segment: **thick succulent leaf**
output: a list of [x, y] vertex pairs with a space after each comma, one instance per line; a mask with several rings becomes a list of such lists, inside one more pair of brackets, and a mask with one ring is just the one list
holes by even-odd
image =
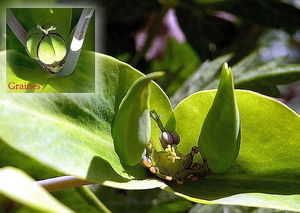
[[[143, 75], [126, 64], [109, 57], [97, 53], [97, 73], [98, 81], [97, 94], [19, 94], [5, 93], [5, 88], [1, 87], [0, 99], [1, 111], [0, 134], [3, 141], [14, 148], [59, 171], [63, 173], [74, 175], [81, 178], [85, 178], [99, 182], [102, 182], [111, 180], [119, 182], [125, 181], [131, 178], [123, 171], [125, 170], [121, 164], [119, 158], [114, 149], [113, 142], [111, 135], [111, 127], [116, 111], [129, 88], [137, 78]], [[164, 119], [168, 119], [172, 112], [170, 104], [165, 95], [156, 84], [150, 83], [149, 87], [151, 91], [149, 104], [151, 108], [156, 109], [162, 107], [162, 112], [165, 116]], [[133, 171], [144, 177], [146, 172], [143, 167], [139, 166]], [[83, 70], [89, 69], [90, 63], [84, 63], [81, 65]], [[4, 55], [3, 51], [1, 60], [5, 60]], [[1, 75], [2, 81], [5, 75]], [[6, 63], [2, 62], [2, 66]]]
[[[233, 80], [231, 68], [225, 63], [222, 68], [222, 70], [219, 87], [211, 107], [202, 125], [201, 132], [198, 141], [199, 151], [209, 170], [213, 173], [222, 173], [229, 169], [239, 154], [241, 136], [240, 135], [240, 118], [234, 92]], [[199, 109], [201, 109], [201, 105], [199, 105]]]
[[[235, 195], [236, 200], [230, 198], [230, 204], [244, 205], [248, 205], [247, 199], [253, 199], [252, 204], [258, 203], [255, 206], [281, 209], [281, 204], [287, 210], [300, 211], [300, 209], [295, 200], [300, 200], [299, 163], [299, 146], [300, 136], [299, 132], [300, 124], [300, 117], [294, 112], [279, 102], [267, 97], [248, 91], [235, 91], [235, 93], [241, 118], [241, 127], [242, 133], [241, 148], [239, 156], [228, 171], [222, 174], [213, 175], [203, 178], [198, 181], [185, 181], [184, 185], [179, 185], [172, 182], [167, 185], [182, 196], [188, 196], [191, 200], [202, 203], [206, 199], [224, 204], [229, 200], [219, 198]], [[176, 126], [176, 130], [181, 137], [181, 142], [177, 148], [183, 153], [188, 153], [190, 148], [196, 144], [198, 139], [202, 124], [214, 98], [215, 91], [204, 91], [192, 95], [185, 99], [175, 108]], [[258, 196], [256, 193], [265, 193]]]
[[43, 212], [73, 212], [72, 210], [65, 206], [57, 200], [49, 193], [42, 187], [36, 184], [34, 179], [33, 179], [21, 170], [11, 167], [5, 167], [0, 170], [0, 193], [12, 199], [33, 209]]
[[[211, 205], [212, 204], [235, 205], [242, 206], [257, 207], [261, 208], [274, 209], [290, 211], [296, 212], [300, 212], [300, 204], [299, 206], [300, 196], [298, 195], [275, 195], [271, 194], [253, 193], [247, 193], [235, 195], [224, 198], [213, 200], [207, 201], [209, 200], [198, 199], [194, 197], [187, 196], [186, 194], [178, 193], [178, 191], [174, 190], [169, 187], [165, 187], [164, 190], [170, 192], [194, 202]], [[204, 211], [207, 212], [209, 211]]]
[[115, 118], [112, 134], [114, 142], [114, 146], [117, 153], [121, 161], [129, 165], [133, 166], [137, 164], [141, 161], [141, 157], [144, 150], [147, 144], [150, 139], [150, 126], [151, 128], [149, 113], [149, 89], [148, 85], [153, 78], [159, 77], [162, 73], [154, 73], [144, 76], [135, 81], [128, 91], [126, 95], [123, 99], [121, 103], [118, 111]]

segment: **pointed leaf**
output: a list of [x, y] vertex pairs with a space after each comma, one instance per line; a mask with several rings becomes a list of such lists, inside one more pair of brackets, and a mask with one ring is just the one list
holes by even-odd
[[238, 155], [240, 146], [240, 121], [239, 114], [234, 94], [233, 79], [231, 70], [226, 63], [222, 66], [222, 70], [219, 87], [211, 107], [204, 121], [198, 141], [199, 150], [203, 159], [212, 173], [222, 173], [229, 169]]
[[[261, 207], [281, 209], [300, 212], [299, 200], [300, 200], [299, 164], [300, 118], [296, 113], [281, 103], [273, 99], [250, 91], [236, 90], [235, 95], [238, 105], [241, 121], [242, 139], [240, 153], [238, 157], [230, 169], [224, 173], [211, 175], [196, 181], [185, 182], [182, 186], [175, 183], [167, 183], [176, 194], [187, 198], [195, 202], [210, 204], [218, 203], [225, 204], [248, 205], [251, 200], [251, 205]], [[175, 108], [176, 126], [176, 131], [181, 135], [181, 142], [178, 147], [184, 153], [188, 153], [189, 149], [196, 144], [202, 124], [215, 96], [215, 91], [203, 91], [194, 94], [186, 98]]]
[[162, 73], [153, 73], [143, 77], [139, 78], [131, 87], [122, 101], [116, 116], [112, 133], [114, 141], [114, 145], [115, 149], [121, 160], [123, 162], [129, 165], [135, 165], [141, 161], [141, 157], [144, 150], [147, 146], [147, 144], [150, 139], [150, 128], [149, 105], [149, 100], [148, 96], [149, 90], [148, 85], [150, 81], [154, 78], [161, 76]]

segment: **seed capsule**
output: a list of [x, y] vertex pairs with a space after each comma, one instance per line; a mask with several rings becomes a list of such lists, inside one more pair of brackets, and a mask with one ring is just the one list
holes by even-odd
[[172, 131], [163, 131], [159, 139], [163, 148], [166, 148], [168, 144], [169, 145], [178, 145], [180, 142], [180, 137], [176, 132]]
[[26, 36], [26, 49], [29, 55], [34, 59], [39, 60], [45, 64], [49, 65], [63, 60], [66, 54], [66, 40], [67, 34], [64, 29], [58, 26], [51, 24], [45, 24], [41, 26], [39, 25], [29, 31]]

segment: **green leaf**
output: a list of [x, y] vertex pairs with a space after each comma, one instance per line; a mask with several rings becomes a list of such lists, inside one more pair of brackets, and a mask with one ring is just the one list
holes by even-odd
[[[261, 63], [259, 53], [254, 53], [249, 55], [237, 63], [232, 67], [234, 78], [235, 87], [241, 89], [246, 89], [254, 91], [274, 97], [279, 97], [280, 95], [277, 85], [286, 84], [291, 83], [300, 79], [300, 68], [299, 64], [293, 64], [279, 65], [284, 61], [285, 57], [281, 57], [265, 63]], [[198, 71], [188, 79], [178, 91], [171, 98], [172, 102], [176, 103], [188, 95], [200, 90], [215, 89], [217, 88], [219, 81], [218, 73], [222, 63], [227, 61], [232, 57], [229, 55], [224, 55], [210, 62], [206, 62], [200, 66]]]
[[[198, 141], [199, 151], [210, 172], [215, 173], [222, 173], [229, 169], [239, 154], [241, 136], [240, 133], [240, 119], [234, 92], [233, 80], [231, 68], [225, 63], [222, 68], [222, 70], [219, 87], [211, 107], [204, 121]], [[202, 108], [200, 104], [198, 108]]]
[[[236, 80], [236, 87], [239, 88], [250, 89], [254, 91], [260, 92], [264, 94], [271, 95], [275, 97], [281, 97], [279, 92], [275, 85], [286, 84], [291, 83], [300, 79], [300, 68], [299, 64], [293, 64], [283, 65], [271, 66], [268, 64], [274, 64], [275, 60], [254, 69], [251, 69], [239, 76]], [[276, 89], [274, 90], [267, 89], [272, 88], [272, 87]]]
[[18, 169], [10, 167], [5, 167], [0, 170], [0, 193], [16, 201], [32, 208], [39, 211], [44, 212], [73, 212], [72, 210], [62, 204], [48, 193], [44, 188], [36, 184], [32, 178], [22, 171]]
[[[8, 165], [14, 167], [21, 168], [25, 172], [36, 180], [42, 180], [46, 179], [50, 177], [55, 177], [63, 175], [57, 172], [27, 156], [26, 156], [10, 147], [1, 140], [0, 141], [0, 153], [2, 153], [0, 160], [0, 168]], [[87, 211], [93, 213], [99, 213], [99, 204], [90, 201], [95, 199], [92, 199], [90, 194], [85, 191], [89, 191], [87, 188], [81, 189], [81, 187], [77, 187], [79, 188], [74, 188], [57, 191], [52, 193], [59, 201], [63, 203], [76, 212], [82, 212]], [[100, 209], [104, 210], [104, 207]]]
[[[63, 173], [73, 175], [83, 179], [87, 179], [102, 183], [109, 181], [125, 182], [131, 179], [121, 164], [119, 158], [114, 149], [113, 140], [111, 134], [111, 126], [120, 103], [135, 80], [142, 76], [142, 74], [126, 64], [104, 55], [96, 54], [97, 70], [97, 94], [90, 93], [86, 94], [19, 94], [5, 93], [5, 87], [0, 88], [0, 101], [1, 109], [0, 136], [5, 143], [42, 163]], [[151, 92], [149, 96], [149, 104], [151, 109], [155, 109], [162, 108], [162, 113], [165, 115], [164, 120], [168, 119], [172, 112], [169, 100], [159, 87], [151, 81], [149, 85]], [[147, 172], [142, 166], [138, 165], [132, 172], [141, 178], [145, 177]], [[81, 65], [81, 70], [87, 70], [91, 67], [87, 61]], [[158, 138], [159, 131], [150, 137]], [[2, 60], [5, 60], [4, 52], [1, 53]], [[5, 76], [1, 75], [2, 81]], [[6, 65], [3, 61], [2, 66]]]
[[161, 73], [153, 73], [143, 77], [139, 78], [130, 88], [121, 103], [118, 111], [115, 118], [112, 134], [114, 141], [114, 146], [116, 151], [122, 162], [132, 166], [140, 162], [142, 154], [147, 145], [147, 144], [150, 139], [150, 123], [148, 97], [149, 90], [148, 85], [151, 80], [160, 76], [161, 76]]
[[[241, 119], [241, 134], [242, 136], [240, 154], [230, 169], [224, 173], [211, 175], [194, 182], [190, 182], [186, 181], [183, 186], [171, 182], [166, 184], [173, 190], [175, 194], [185, 197], [195, 202], [211, 204], [217, 203], [226, 204], [247, 205], [251, 199], [251, 205], [255, 206], [288, 210], [293, 211], [300, 211], [300, 207], [299, 203], [300, 197], [299, 193], [300, 183], [299, 178], [300, 174], [298, 161], [300, 160], [299, 154], [300, 150], [299, 144], [300, 138], [299, 130], [300, 126], [300, 116], [281, 103], [273, 99], [250, 91], [236, 90], [235, 94]], [[192, 95], [183, 100], [175, 109], [176, 125], [176, 131], [181, 137], [181, 143], [177, 146], [180, 151], [184, 153], [188, 153], [190, 148], [196, 144], [198, 139], [202, 124], [213, 101], [215, 95], [215, 91], [203, 91]], [[164, 190], [171, 190], [168, 187]]]
[[[95, 63], [94, 52], [82, 51], [77, 65], [74, 72], [71, 76], [65, 77], [59, 77], [51, 75], [47, 73], [32, 59], [29, 56], [18, 53], [15, 49], [7, 51], [6, 82], [6, 91], [10, 93], [80, 93], [93, 93], [95, 90], [95, 72], [94, 67]], [[88, 68], [85, 67], [89, 64]]]

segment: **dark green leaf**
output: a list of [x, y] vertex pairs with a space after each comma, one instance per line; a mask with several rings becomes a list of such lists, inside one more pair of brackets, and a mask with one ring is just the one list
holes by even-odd
[[[246, 88], [250, 89], [267, 94], [266, 90], [268, 86], [270, 87], [282, 84], [286, 84], [291, 83], [300, 79], [300, 65], [298, 64], [288, 64], [290, 65], [268, 66], [261, 66], [255, 69], [253, 69], [249, 70], [238, 77], [236, 78], [236, 82], [235, 84], [237, 88]], [[253, 85], [257, 86], [258, 84], [262, 85], [266, 88], [255, 87], [251, 85]], [[273, 95], [275, 94], [271, 94], [269, 95]]]
[[[0, 94], [1, 116], [1, 120], [6, 122], [0, 122], [1, 128], [0, 134], [3, 141], [14, 148], [63, 173], [74, 175], [78, 177], [85, 178], [99, 182], [104, 182], [108, 180], [112, 180], [120, 182], [125, 181], [130, 178], [121, 164], [118, 156], [115, 152], [111, 135], [111, 126], [118, 108], [127, 91], [134, 81], [143, 75], [131, 67], [110, 57], [97, 54], [97, 73], [98, 80], [97, 95], [92, 93], [88, 94], [19, 94], [5, 93], [3, 86]], [[150, 109], [164, 108], [160, 111], [165, 115], [164, 120], [169, 118], [171, 114], [171, 107], [169, 102], [165, 95], [157, 85], [151, 82], [149, 86], [151, 91], [150, 98]], [[140, 165], [133, 171], [144, 177], [146, 170]], [[82, 70], [89, 70], [90, 64], [88, 63], [82, 63]]]
[[182, 82], [185, 82], [189, 77], [189, 76], [193, 74], [199, 66], [200, 62], [199, 58], [193, 49], [188, 43], [184, 43], [180, 44], [174, 39], [170, 38], [167, 45], [162, 59], [154, 59], [151, 65], [151, 70], [163, 70], [166, 74], [162, 77], [156, 80], [160, 86], [166, 91], [168, 95], [171, 95], [182, 86]]
[[217, 75], [223, 63], [224, 63], [232, 58], [232, 55], [228, 54], [220, 57], [212, 61], [207, 61], [202, 64], [194, 74], [190, 76], [187, 80], [176, 92], [170, 99], [174, 105], [189, 95], [200, 90], [207, 87], [207, 86]]

